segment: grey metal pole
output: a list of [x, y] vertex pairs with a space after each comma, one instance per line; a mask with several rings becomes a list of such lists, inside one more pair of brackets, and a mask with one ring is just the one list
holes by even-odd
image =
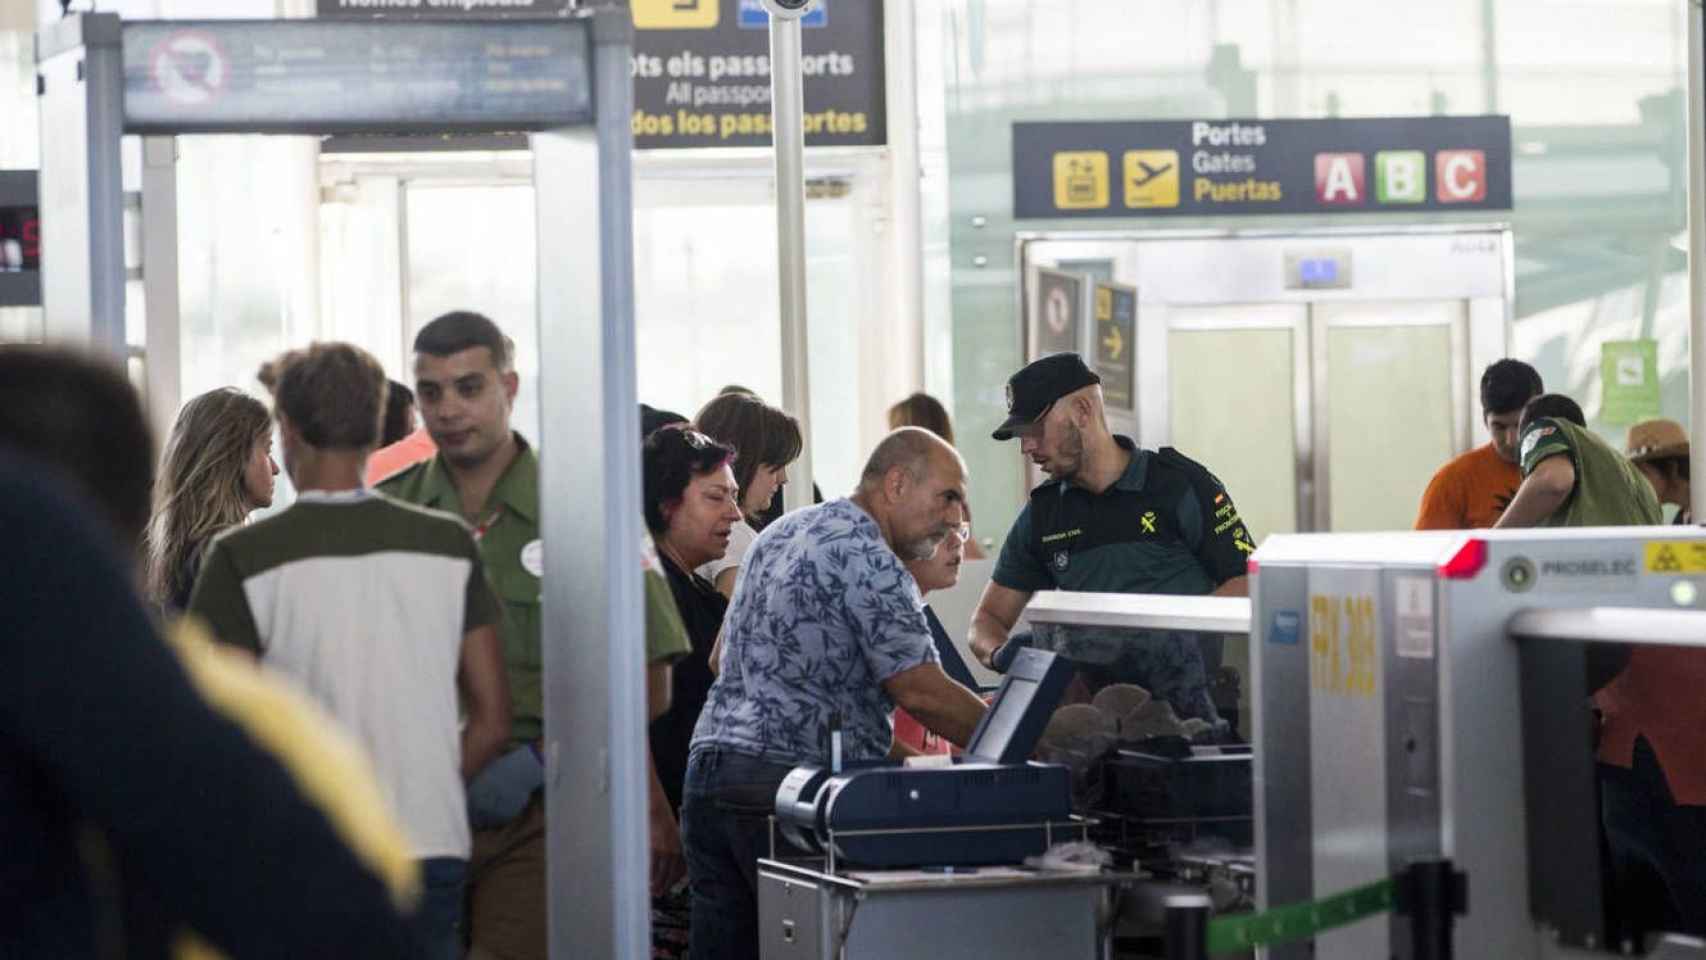
[[[1703, 87], [1703, 72], [1706, 68], [1706, 41], [1703, 36], [1703, 10], [1698, 0], [1691, 0], [1686, 6], [1689, 53], [1688, 90], [1688, 225], [1690, 310], [1691, 476], [1706, 468], [1706, 150], [1706, 115], [1706, 91]], [[1692, 489], [1691, 506], [1696, 522], [1706, 522], [1706, 481]]]
[[643, 532], [633, 287], [631, 18], [625, 9], [604, 7], [592, 12], [592, 69], [596, 130], [576, 128], [540, 132], [532, 137], [537, 212], [541, 411], [541, 523], [544, 552], [542, 652], [543, 656], [550, 957], [639, 960], [650, 955], [650, 922], [643, 586], [640, 547]]
[[812, 503], [812, 446], [808, 357], [806, 286], [803, 97], [801, 24], [797, 18], [771, 15], [770, 24], [774, 173], [778, 220], [777, 240], [782, 362], [783, 407], [797, 418], [806, 441], [802, 453], [791, 469], [791, 481], [785, 488], [785, 509], [792, 510]]

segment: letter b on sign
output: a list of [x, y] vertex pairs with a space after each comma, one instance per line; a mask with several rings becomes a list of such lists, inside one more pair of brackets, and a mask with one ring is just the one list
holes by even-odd
[[1426, 200], [1425, 168], [1425, 154], [1420, 151], [1380, 151], [1375, 157], [1377, 199], [1381, 204], [1422, 203]]
[[1486, 195], [1487, 168], [1484, 152], [1480, 150], [1441, 150], [1435, 154], [1435, 172], [1436, 198], [1441, 204], [1472, 203], [1484, 202]]

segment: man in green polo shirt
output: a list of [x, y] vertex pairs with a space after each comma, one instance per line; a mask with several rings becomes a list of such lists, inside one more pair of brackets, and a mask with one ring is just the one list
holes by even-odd
[[[489, 318], [461, 310], [433, 319], [414, 341], [417, 401], [425, 426], [437, 447], [436, 455], [379, 482], [383, 494], [462, 516], [475, 532], [483, 564], [504, 608], [500, 630], [512, 701], [510, 753], [493, 764], [491, 777], [470, 785], [470, 812], [476, 819], [468, 874], [471, 957], [540, 960], [547, 957], [546, 860], [543, 770], [539, 757], [543, 726], [541, 575], [543, 571], [537, 455], [509, 423], [520, 380], [514, 370], [513, 344]], [[652, 570], [647, 577], [648, 690], [660, 690], [667, 708], [668, 665], [691, 648], [660, 572]]]
[[[1247, 596], [1246, 561], [1254, 546], [1225, 488], [1207, 469], [1168, 447], [1150, 452], [1109, 431], [1098, 377], [1077, 354], [1065, 353], [1038, 359], [1008, 380], [1008, 418], [993, 434], [997, 441], [1020, 437], [1022, 452], [1052, 478], [1037, 488], [1012, 527], [973, 620], [968, 640], [975, 655], [988, 666], [1001, 670], [1012, 656], [1010, 633], [1034, 591], [1049, 589], [1096, 592]], [[1091, 674], [1092, 683], [1119, 680], [1139, 683], [1183, 717], [1219, 720], [1209, 692], [1200, 639], [1184, 633], [1154, 632], [1120, 639], [1117, 661]]]
[[[511, 752], [493, 765], [502, 771], [543, 773], [536, 753], [543, 734], [540, 575], [543, 571], [537, 455], [508, 424], [519, 384], [511, 342], [490, 319], [473, 312], [452, 312], [434, 319], [421, 330], [414, 341], [416, 394], [423, 421], [438, 450], [437, 454], [380, 482], [379, 490], [389, 496], [461, 516], [473, 530], [485, 569], [504, 609], [500, 633], [512, 701]], [[524, 786], [526, 799], [521, 811], [499, 825], [481, 816], [477, 797], [471, 804], [475, 825], [468, 875], [468, 929], [474, 956], [547, 959], [545, 815], [542, 790]], [[470, 791], [477, 795], [486, 785], [476, 782]]]
[[1531, 399], [1522, 412], [1520, 455], [1524, 481], [1495, 527], [1648, 525], [1662, 523], [1662, 513], [1652, 486], [1626, 457], [1586, 428], [1584, 415], [1574, 400], [1559, 394], [1547, 394]]

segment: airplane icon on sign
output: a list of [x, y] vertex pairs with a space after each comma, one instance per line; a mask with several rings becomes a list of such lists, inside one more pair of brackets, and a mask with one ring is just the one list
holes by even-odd
[[1172, 163], [1164, 163], [1157, 166], [1142, 160], [1138, 160], [1135, 165], [1142, 171], [1141, 175], [1132, 176], [1132, 182], [1135, 187], [1141, 187], [1174, 168]]

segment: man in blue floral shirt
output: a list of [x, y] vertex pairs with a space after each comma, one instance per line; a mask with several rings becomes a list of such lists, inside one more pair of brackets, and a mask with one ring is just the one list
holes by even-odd
[[748, 959], [758, 956], [756, 860], [768, 851], [767, 822], [780, 781], [799, 763], [829, 764], [830, 726], [839, 719], [845, 761], [875, 760], [899, 755], [888, 716], [898, 704], [934, 732], [963, 747], [985, 710], [979, 698], [944, 675], [935, 652], [918, 588], [904, 564], [929, 556], [946, 536], [964, 523], [965, 466], [956, 452], [932, 432], [905, 427], [887, 436], [873, 452], [854, 495], [788, 514], [765, 529], [743, 562], [714, 663], [721, 667], [695, 731], [685, 785], [681, 822], [693, 898], [690, 954], [695, 960]]

